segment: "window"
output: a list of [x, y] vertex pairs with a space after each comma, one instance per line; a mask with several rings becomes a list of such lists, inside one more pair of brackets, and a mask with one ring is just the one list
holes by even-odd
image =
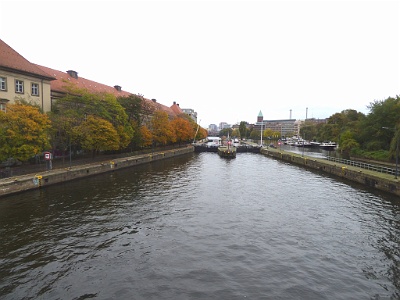
[[39, 96], [39, 84], [35, 83], [32, 83], [31, 86], [31, 92], [32, 96]]
[[1, 112], [6, 112], [6, 103], [9, 101], [5, 99], [0, 99], [0, 112], [3, 111]]
[[0, 90], [5, 91], [7, 90], [7, 84], [6, 84], [7, 82], [5, 77], [0, 77]]
[[20, 80], [15, 80], [15, 92], [18, 93], [24, 93], [24, 82]]

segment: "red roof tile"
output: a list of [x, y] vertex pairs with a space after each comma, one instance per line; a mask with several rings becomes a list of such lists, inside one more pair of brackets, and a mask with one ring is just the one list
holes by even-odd
[[175, 101], [171, 107], [172, 111], [177, 115], [182, 114], [183, 112], [182, 110], [176, 102]]
[[[70, 77], [69, 73], [56, 70], [47, 67], [36, 65], [40, 69], [54, 77], [57, 80], [51, 81], [51, 90], [57, 92], [65, 93], [68, 92], [67, 86], [71, 83], [80, 89], [85, 89], [92, 93], [107, 93], [115, 95], [117, 97], [129, 97], [132, 93], [123, 90], [119, 91], [114, 87], [103, 84], [90, 80], [80, 77], [76, 78]], [[171, 108], [154, 101], [144, 98], [147, 102], [148, 101], [158, 109], [165, 111], [172, 117], [176, 115], [176, 114]]]
[[85, 89], [92, 93], [107, 93], [115, 95], [116, 97], [123, 96], [128, 96], [133, 94], [125, 91], [119, 91], [114, 87], [109, 86], [90, 80], [81, 77], [75, 78], [71, 77], [68, 73], [52, 69], [44, 66], [36, 65], [36, 66], [52, 76], [57, 80], [51, 81], [51, 90], [64, 93], [69, 92], [67, 87], [70, 83], [80, 89]]
[[9, 70], [15, 73], [26, 74], [50, 80], [53, 80], [54, 78], [44, 71], [39, 68], [34, 64], [31, 63], [13, 49], [2, 40], [0, 38], [0, 69]]

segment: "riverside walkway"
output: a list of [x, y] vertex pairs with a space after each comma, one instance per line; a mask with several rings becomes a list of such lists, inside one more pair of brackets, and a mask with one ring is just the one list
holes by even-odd
[[370, 187], [400, 196], [400, 180], [393, 175], [387, 172], [383, 172], [384, 168], [374, 167], [370, 164], [357, 163], [346, 160], [342, 160], [325, 158], [317, 158], [269, 147], [262, 147], [260, 152], [264, 155], [289, 162], [297, 165], [331, 174], [346, 179], [363, 184]]
[[43, 187], [49, 185], [68, 181], [125, 168], [168, 158], [171, 158], [193, 152], [193, 146], [183, 146], [177, 148], [167, 149], [169, 148], [158, 149], [155, 151], [150, 151], [143, 153], [112, 155], [100, 156], [94, 159], [84, 159], [76, 160], [69, 165], [59, 162], [53, 164], [53, 168], [48, 170], [45, 165], [20, 167], [19, 171], [14, 170], [14, 175], [6, 178], [0, 179], [0, 197], [6, 195], [29, 190]]

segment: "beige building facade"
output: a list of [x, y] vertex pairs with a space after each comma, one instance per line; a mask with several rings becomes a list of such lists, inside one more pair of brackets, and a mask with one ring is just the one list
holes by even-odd
[[23, 100], [35, 105], [37, 105], [45, 112], [51, 111], [51, 101], [50, 97], [51, 93], [50, 84], [50, 80], [33, 76], [28, 74], [21, 74], [10, 71], [5, 71], [0, 69], [0, 110], [5, 111], [8, 103], [12, 104], [17, 100]]
[[11, 104], [18, 100], [23, 100], [27, 102], [39, 106], [44, 112], [51, 111], [51, 83], [55, 78], [50, 75], [31, 63], [4, 42], [5, 41], [0, 40], [0, 110], [6, 111], [7, 104]]

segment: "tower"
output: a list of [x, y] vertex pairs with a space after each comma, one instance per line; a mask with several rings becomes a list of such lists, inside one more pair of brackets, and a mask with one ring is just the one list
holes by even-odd
[[263, 121], [263, 116], [261, 110], [260, 111], [257, 117], [257, 123], [262, 123]]

